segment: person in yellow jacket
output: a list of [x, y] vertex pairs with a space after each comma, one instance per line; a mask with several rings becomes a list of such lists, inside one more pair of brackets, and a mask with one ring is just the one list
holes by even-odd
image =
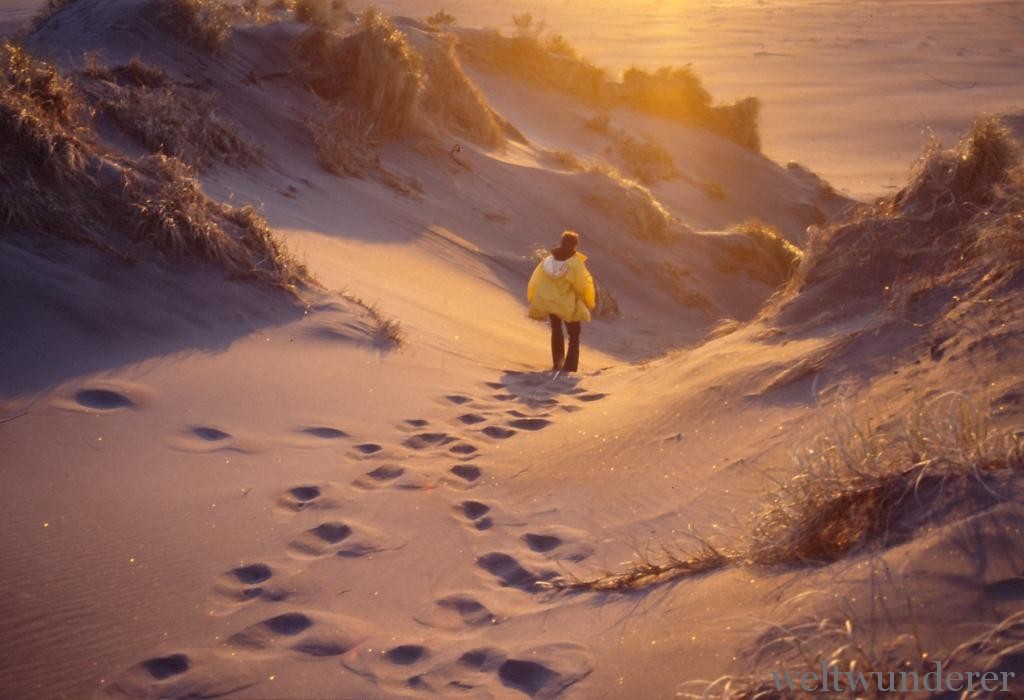
[[[530, 306], [529, 314], [531, 318], [550, 321], [553, 368], [555, 372], [574, 372], [578, 370], [581, 322], [591, 320], [591, 310], [595, 307], [596, 297], [594, 281], [585, 264], [587, 257], [577, 251], [580, 236], [574, 231], [565, 231], [561, 237], [560, 245], [552, 250], [536, 267], [528, 283], [527, 296]], [[568, 351], [566, 352], [562, 326], [563, 322], [568, 332]]]

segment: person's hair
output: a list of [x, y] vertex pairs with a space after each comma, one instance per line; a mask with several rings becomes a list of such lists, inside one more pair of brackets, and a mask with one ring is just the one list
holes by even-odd
[[567, 230], [562, 233], [559, 247], [564, 250], [574, 250], [578, 247], [580, 235], [574, 231]]

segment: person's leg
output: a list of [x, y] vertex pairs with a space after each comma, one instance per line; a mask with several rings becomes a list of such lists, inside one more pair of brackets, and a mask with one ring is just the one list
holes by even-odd
[[551, 326], [551, 346], [553, 365], [553, 371], [559, 371], [562, 367], [565, 348], [561, 319], [552, 314], [548, 316]]
[[581, 322], [571, 322], [566, 324], [569, 337], [568, 350], [565, 361], [562, 367], [563, 371], [568, 372], [576, 372], [578, 368], [580, 345]]

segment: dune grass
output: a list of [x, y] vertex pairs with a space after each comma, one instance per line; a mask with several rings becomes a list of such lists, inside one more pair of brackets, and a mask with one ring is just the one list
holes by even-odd
[[125, 260], [136, 260], [147, 251], [173, 258], [188, 258], [212, 262], [234, 277], [248, 278], [293, 292], [312, 283], [312, 278], [273, 235], [262, 216], [252, 208], [236, 208], [207, 199], [190, 167], [178, 159], [160, 154], [133, 160], [104, 148], [95, 137], [84, 102], [74, 86], [51, 66], [28, 55], [20, 47], [7, 43], [0, 48], [0, 185], [0, 219], [8, 230], [71, 240], [101, 248]]
[[149, 0], [147, 7], [148, 15], [153, 23], [164, 31], [181, 39], [197, 49], [217, 54], [223, 53], [231, 36], [233, 21], [238, 11], [236, 7], [222, 0]]
[[813, 295], [804, 294], [813, 287], [863, 291], [862, 298], [888, 291], [890, 313], [904, 313], [907, 305], [936, 285], [969, 276], [979, 277], [997, 270], [1010, 273], [1024, 265], [1024, 257], [1003, 252], [1024, 250], [1024, 225], [1019, 214], [1024, 206], [1024, 173], [1021, 166], [1021, 146], [997, 119], [980, 118], [955, 148], [943, 150], [933, 141], [912, 170], [907, 183], [898, 193], [855, 211], [848, 218], [829, 226], [812, 229], [802, 262], [784, 290], [765, 311], [773, 314], [790, 306], [796, 314], [802, 303], [813, 304]]
[[772, 287], [778, 287], [786, 282], [798, 267], [803, 254], [801, 250], [784, 238], [777, 229], [757, 221], [750, 221], [734, 227], [730, 230], [735, 236], [724, 244], [715, 261], [717, 269], [726, 274], [744, 273], [757, 280]]
[[959, 394], [949, 394], [914, 412], [895, 430], [883, 431], [867, 422], [859, 423], [849, 418], [839, 420], [809, 448], [796, 455], [800, 472], [769, 496], [754, 521], [747, 560], [757, 564], [827, 564], [861, 548], [892, 545], [908, 537], [918, 521], [932, 516], [948, 500], [967, 497], [999, 473], [1019, 474], [1024, 468], [1024, 441], [1018, 433], [992, 431], [985, 415]]
[[594, 181], [586, 202], [610, 218], [623, 224], [629, 235], [635, 238], [660, 243], [667, 243], [677, 238], [680, 232], [679, 222], [644, 185], [623, 176], [616, 168], [605, 163], [596, 163], [588, 167], [584, 175]]
[[751, 150], [760, 151], [758, 128], [760, 101], [750, 96], [730, 105], [715, 105], [698, 76], [688, 67], [664, 67], [654, 71], [633, 67], [626, 71], [617, 79], [585, 58], [559, 34], [547, 32], [528, 15], [514, 17], [516, 32], [508, 37], [495, 30], [474, 30], [461, 32], [459, 49], [470, 61], [487, 68], [507, 73], [523, 81], [564, 92], [600, 109], [622, 106], [672, 119], [688, 125], [704, 128]]
[[750, 521], [748, 538], [727, 549], [698, 539], [696, 549], [662, 545], [660, 557], [642, 553], [623, 569], [585, 578], [570, 574], [542, 585], [547, 588], [577, 591], [618, 591], [635, 590], [704, 574], [730, 566], [792, 567], [823, 566], [856, 553], [894, 545], [911, 537], [918, 528], [946, 517], [950, 508], [977, 509], [1000, 497], [1005, 480], [1024, 476], [1024, 431], [992, 429], [987, 415], [961, 394], [951, 392], [933, 399], [884, 429], [842, 414], [805, 449], [796, 455], [795, 476], [779, 482]]
[[[747, 673], [725, 675], [713, 681], [694, 681], [686, 683], [677, 693], [677, 697], [705, 700], [738, 700], [807, 699], [817, 697], [853, 697], [873, 700], [902, 695], [936, 697], [935, 693], [924, 690], [914, 691], [913, 673], [922, 681], [926, 674], [935, 672], [940, 661], [946, 678], [951, 673], [960, 673], [966, 687], [966, 673], [996, 673], [1000, 686], [1004, 677], [997, 674], [1015, 669], [1020, 640], [1024, 632], [1024, 612], [1018, 611], [1009, 615], [979, 634], [964, 641], [946, 654], [927, 650], [922, 643], [915, 622], [882, 637], [874, 625], [866, 624], [851, 612], [841, 609], [840, 614], [783, 625], [774, 625], [758, 639], [756, 646], [743, 654], [742, 664], [750, 669]], [[1018, 697], [1021, 683], [1012, 673], [1007, 673], [1007, 692], [982, 690], [975, 679], [973, 691], [964, 690], [958, 696], [966, 700], [991, 697]], [[829, 669], [829, 692], [803, 690], [799, 685], [800, 674], [806, 672], [820, 675], [823, 668]], [[780, 672], [788, 668], [795, 687], [790, 688]]]
[[451, 36], [437, 35], [418, 50], [411, 45], [407, 37], [384, 16], [372, 8], [362, 14], [355, 31], [345, 36], [322, 29], [310, 30], [297, 41], [296, 50], [308, 73], [308, 83], [316, 93], [338, 107], [351, 110], [355, 115], [348, 121], [360, 123], [361, 138], [435, 137], [445, 130], [485, 147], [496, 147], [502, 143], [509, 128], [490, 107], [483, 96], [462, 70]]
[[217, 98], [213, 93], [171, 82], [161, 70], [147, 65], [137, 58], [125, 65], [108, 68], [91, 55], [81, 73], [79, 84], [97, 111], [108, 116], [125, 133], [135, 138], [152, 152], [176, 157], [202, 171], [218, 163], [244, 167], [263, 163], [264, 155], [259, 147], [240, 135], [234, 125], [219, 114]]

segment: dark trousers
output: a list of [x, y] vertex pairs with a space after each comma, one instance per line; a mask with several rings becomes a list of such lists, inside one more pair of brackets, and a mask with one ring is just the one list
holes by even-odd
[[566, 354], [562, 325], [563, 321], [552, 313], [549, 317], [552, 332], [551, 337], [551, 345], [554, 371], [574, 372], [578, 369], [581, 322], [564, 322], [569, 335], [568, 350]]

